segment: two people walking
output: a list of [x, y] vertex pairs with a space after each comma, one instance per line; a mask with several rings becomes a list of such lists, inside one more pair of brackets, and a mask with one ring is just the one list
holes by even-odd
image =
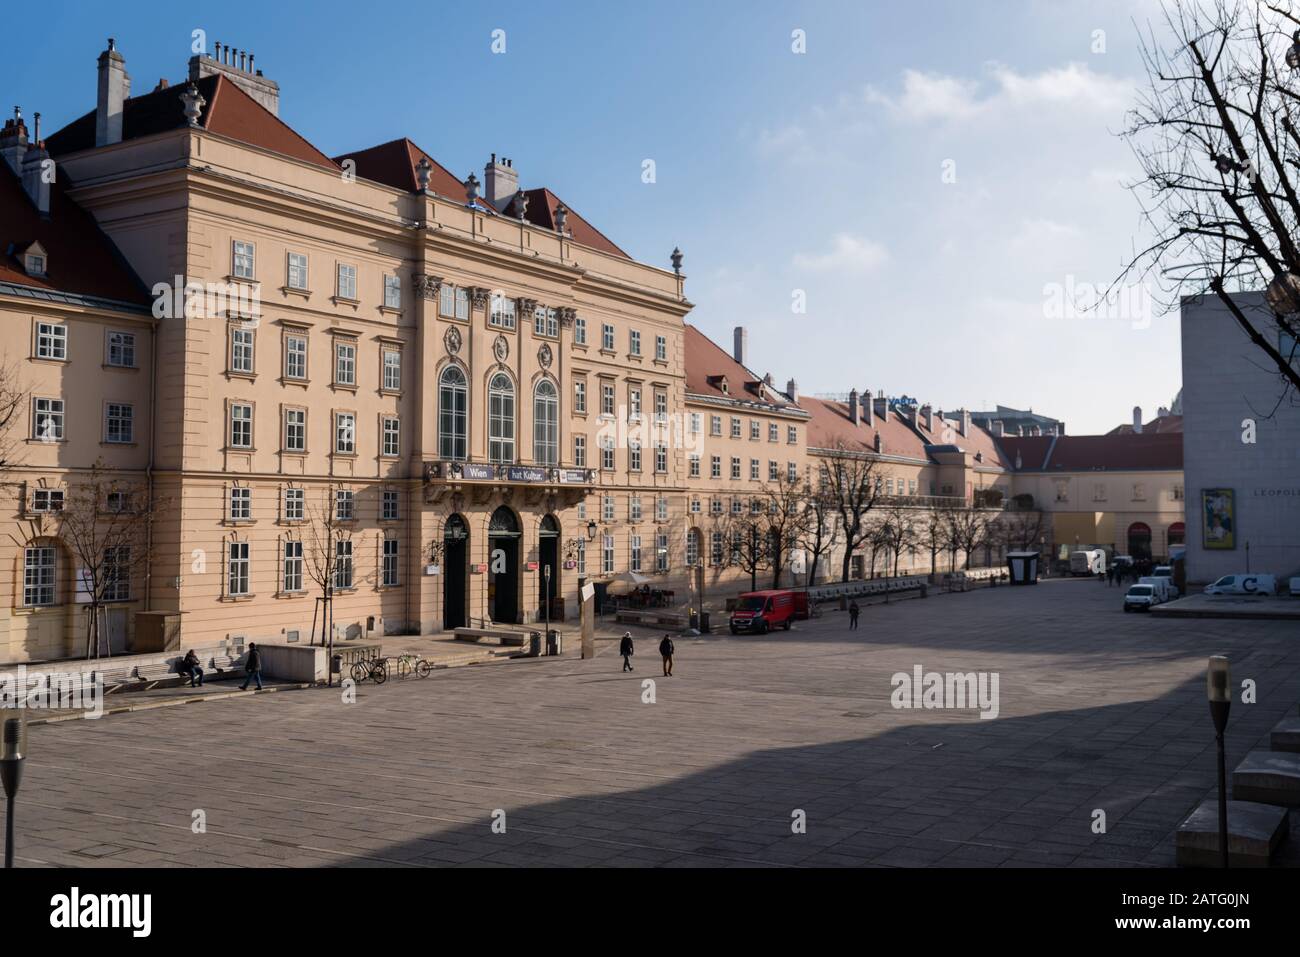
[[[659, 645], [659, 649], [662, 659], [664, 676], [672, 676], [673, 658], [675, 651], [674, 643], [669, 635], [665, 633]], [[623, 672], [634, 671], [629, 659], [634, 655], [634, 643], [630, 632], [625, 632], [620, 643], [619, 653], [623, 658]]]

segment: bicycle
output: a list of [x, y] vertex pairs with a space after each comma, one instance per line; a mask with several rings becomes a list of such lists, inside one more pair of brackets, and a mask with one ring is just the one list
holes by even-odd
[[351, 677], [358, 684], [362, 683], [368, 678], [374, 681], [377, 685], [385, 682], [388, 678], [387, 667], [387, 659], [375, 656], [374, 658], [360, 660], [354, 663], [351, 668]]
[[404, 654], [397, 657], [397, 672], [399, 677], [406, 678], [413, 672], [420, 678], [424, 678], [428, 676], [432, 669], [429, 662], [413, 654]]

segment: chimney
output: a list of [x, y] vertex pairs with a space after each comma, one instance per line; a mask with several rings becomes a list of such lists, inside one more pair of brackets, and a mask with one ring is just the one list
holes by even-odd
[[28, 147], [28, 137], [25, 123], [22, 118], [20, 107], [14, 107], [14, 117], [6, 121], [0, 132], [0, 154], [9, 165], [16, 175], [22, 176], [23, 159]]
[[1041, 436], [1041, 428], [1036, 424], [1030, 426], [1030, 437], [1037, 437]]
[[883, 445], [880, 433], [877, 431], [874, 435], [873, 447], [875, 452], [879, 453], [883, 451]]
[[794, 378], [790, 378], [787, 383], [786, 393], [791, 402], [798, 403], [798, 388], [796, 380]]
[[927, 404], [921, 407], [921, 417], [924, 427], [927, 432], [933, 432], [933, 411], [931, 405]]
[[884, 421], [888, 421], [888, 399], [881, 394], [876, 397], [874, 401], [874, 411], [875, 417]]
[[871, 391], [869, 388], [864, 390], [860, 398], [861, 416], [863, 423], [869, 428], [874, 427], [873, 404], [871, 397]]
[[[38, 210], [42, 218], [48, 218], [50, 213], [50, 182], [45, 173], [45, 162], [50, 158], [44, 147], [43, 142], [37, 142], [34, 147], [27, 150], [23, 161], [22, 182], [24, 189]], [[37, 114], [37, 128], [39, 128], [39, 114]]]
[[498, 211], [505, 211], [514, 200], [519, 188], [518, 177], [512, 165], [512, 161], [504, 157], [499, 158], [492, 152], [490, 162], [485, 166], [484, 197]]
[[962, 408], [958, 414], [958, 432], [963, 437], [969, 437], [971, 430], [971, 412]]
[[855, 425], [859, 424], [860, 419], [859, 408], [859, 394], [856, 389], [852, 389], [849, 394], [847, 403], [848, 417], [851, 424]]
[[[1170, 410], [1166, 407], [1161, 406], [1158, 410], [1157, 415], [1158, 418], [1162, 418], [1166, 417], [1170, 415]], [[39, 136], [39, 127], [37, 131], [37, 136]], [[37, 114], [38, 119], [40, 114]]]
[[1140, 406], [1135, 406], [1133, 410], [1132, 426], [1134, 434], [1141, 434], [1143, 425], [1142, 420], [1142, 411]]
[[208, 76], [219, 74], [227, 78], [273, 115], [278, 116], [279, 88], [277, 83], [266, 78], [261, 71], [254, 68], [255, 54], [239, 50], [230, 45], [217, 42], [214, 46], [214, 55], [198, 54], [190, 58], [188, 80], [195, 83]]
[[129, 79], [126, 73], [124, 57], [115, 49], [115, 39], [108, 38], [108, 47], [98, 58], [98, 82], [96, 116], [96, 134], [95, 143], [97, 147], [118, 143], [122, 140], [124, 103], [129, 94]]
[[747, 333], [745, 327], [741, 326], [735, 326], [733, 332], [733, 357], [736, 362], [742, 366], [746, 366], [747, 354]]
[[1002, 437], [1004, 434], [1004, 423], [1000, 420], [994, 420], [991, 424], [991, 428], [990, 430], [995, 437]]

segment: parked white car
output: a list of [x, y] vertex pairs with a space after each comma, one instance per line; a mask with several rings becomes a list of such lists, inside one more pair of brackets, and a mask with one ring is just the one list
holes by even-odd
[[1154, 567], [1152, 573], [1152, 577], [1161, 577], [1173, 579], [1173, 571], [1172, 566], [1166, 565]]
[[1139, 579], [1137, 584], [1152, 586], [1160, 602], [1170, 601], [1178, 596], [1172, 579], [1168, 578], [1152, 576], [1147, 576]]
[[1206, 595], [1274, 595], [1276, 591], [1276, 580], [1274, 575], [1254, 574], [1225, 575], [1203, 589]]
[[1137, 583], [1131, 586], [1125, 595], [1123, 608], [1125, 612], [1138, 611], [1148, 611], [1161, 601], [1157, 587], [1150, 584]]

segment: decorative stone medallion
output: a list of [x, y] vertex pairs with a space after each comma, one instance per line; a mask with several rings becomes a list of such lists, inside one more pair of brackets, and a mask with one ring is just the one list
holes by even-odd
[[458, 355], [462, 345], [462, 336], [458, 328], [454, 327], [450, 327], [447, 331], [444, 337], [445, 346], [448, 353], [453, 356]]
[[552, 363], [553, 357], [552, 349], [548, 343], [543, 343], [538, 350], [538, 359], [539, 363], [544, 370], [549, 370]]
[[495, 340], [493, 346], [493, 353], [498, 362], [504, 363], [509, 355], [509, 344], [504, 335], [498, 335]]

